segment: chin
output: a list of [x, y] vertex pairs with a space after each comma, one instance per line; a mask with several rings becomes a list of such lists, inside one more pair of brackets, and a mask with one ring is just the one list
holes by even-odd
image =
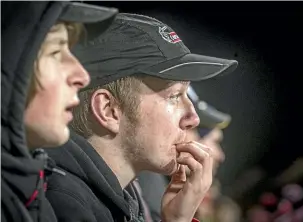
[[63, 145], [67, 142], [70, 136], [70, 132], [68, 127], [65, 127], [61, 130], [56, 131], [58, 132], [53, 132], [53, 134], [52, 138], [49, 138], [48, 148], [49, 147], [55, 147]]
[[60, 145], [63, 145], [64, 144], [69, 140], [70, 136], [70, 131], [68, 127], [66, 126], [65, 126], [63, 131], [61, 135], [61, 139], [60, 137], [59, 140]]
[[162, 170], [161, 174], [167, 175], [171, 175], [175, 173], [177, 171], [178, 167], [178, 165], [175, 159], [174, 159], [170, 161], [162, 168], [161, 172]]

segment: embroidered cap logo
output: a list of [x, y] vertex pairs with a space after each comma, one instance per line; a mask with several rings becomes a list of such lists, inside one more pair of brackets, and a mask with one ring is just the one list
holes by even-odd
[[164, 31], [167, 29], [167, 26], [162, 26], [164, 27], [159, 27], [159, 32], [163, 39], [170, 43], [173, 43], [174, 44], [182, 41], [179, 37], [175, 32], [168, 32]]

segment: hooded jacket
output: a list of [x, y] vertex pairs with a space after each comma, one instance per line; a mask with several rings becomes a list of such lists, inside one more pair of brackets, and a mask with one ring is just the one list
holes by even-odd
[[31, 155], [26, 144], [25, 133], [23, 121], [27, 91], [34, 62], [36, 58], [41, 45], [46, 35], [51, 27], [56, 21], [67, 2], [1, 2], [1, 29], [2, 33], [1, 40], [1, 93], [2, 97], [1, 106], [1, 200], [1, 221], [17, 222], [22, 221], [56, 221], [52, 208], [45, 198], [44, 190], [45, 184], [45, 169], [48, 165], [47, 157], [44, 153], [39, 151], [35, 158]]
[[98, 221], [106, 222], [121, 221], [144, 221], [144, 205], [136, 187], [131, 183], [127, 189], [122, 190], [118, 180], [115, 175], [105, 162], [95, 150], [85, 139], [72, 132], [71, 138], [67, 143], [58, 149], [46, 149], [51, 158], [55, 160], [58, 167], [66, 173], [65, 177], [59, 174], [53, 174], [49, 181], [46, 195], [48, 199], [53, 206], [54, 210], [59, 221], [97, 222]]

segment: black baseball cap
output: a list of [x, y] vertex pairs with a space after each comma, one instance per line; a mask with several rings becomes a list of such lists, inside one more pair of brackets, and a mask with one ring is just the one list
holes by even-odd
[[61, 20], [73, 22], [92, 23], [101, 21], [109, 19], [116, 15], [117, 15], [118, 11], [116, 8], [110, 8], [104, 7], [88, 4], [76, 2], [69, 2], [61, 14], [60, 17]]
[[170, 80], [183, 81], [196, 81], [208, 79], [221, 74], [226, 74], [234, 71], [238, 64], [236, 60], [230, 60], [202, 55], [192, 54], [184, 44], [179, 36], [170, 27], [156, 19], [146, 16], [134, 14], [120, 13], [116, 17], [113, 23], [105, 33], [97, 34], [94, 39], [86, 44], [80, 44], [74, 48], [74, 54], [78, 57], [80, 61], [91, 75], [91, 84], [83, 90], [93, 87], [103, 85], [126, 76], [137, 74], [144, 74]]
[[64, 9], [63, 10], [59, 18], [59, 20], [72, 22], [89, 23], [93, 23], [103, 21], [101, 22], [111, 21], [118, 13], [118, 9], [114, 8], [110, 8], [104, 7], [88, 4], [77, 2], [68, 2]]
[[[88, 4], [76, 2], [65, 2], [66, 6], [63, 9], [58, 19], [62, 21], [82, 23], [87, 25], [88, 27], [93, 25], [93, 28], [100, 33], [104, 32], [112, 23], [114, 19], [118, 13], [118, 9], [99, 6]], [[86, 33], [82, 33], [81, 37], [78, 41], [84, 43], [92, 39], [92, 37]]]

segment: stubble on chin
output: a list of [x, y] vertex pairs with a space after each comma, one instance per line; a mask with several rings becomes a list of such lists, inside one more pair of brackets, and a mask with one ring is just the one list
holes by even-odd
[[179, 164], [177, 164], [176, 160], [172, 159], [174, 160], [172, 160], [167, 164], [163, 167], [163, 174], [170, 176], [176, 172], [177, 172]]

